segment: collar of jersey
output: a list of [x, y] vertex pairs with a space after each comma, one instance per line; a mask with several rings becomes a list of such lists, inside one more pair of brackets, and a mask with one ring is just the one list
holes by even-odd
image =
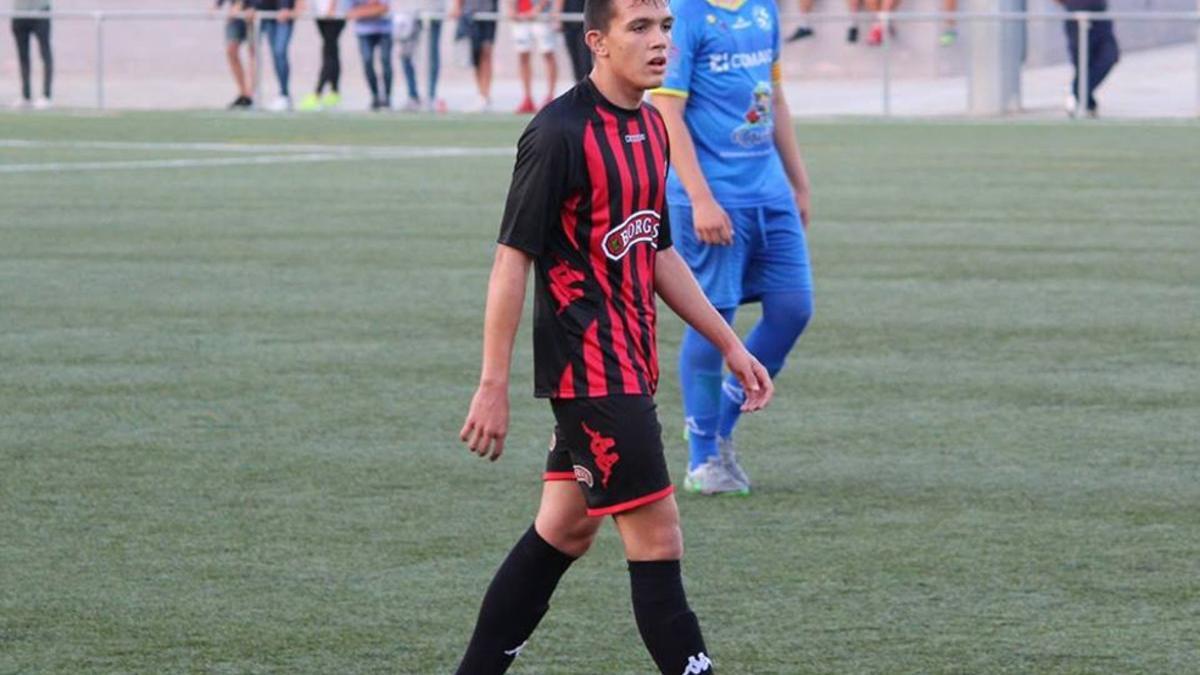
[[722, 9], [732, 11], [736, 11], [742, 7], [748, 0], [705, 0], [710, 5]]

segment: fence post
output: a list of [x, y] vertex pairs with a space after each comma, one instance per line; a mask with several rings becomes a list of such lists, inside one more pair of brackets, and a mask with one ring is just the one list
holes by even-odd
[[260, 37], [261, 25], [261, 19], [257, 11], [255, 12], [252, 19], [246, 23], [250, 34], [250, 53], [253, 60], [253, 80], [252, 87], [254, 108], [259, 109], [263, 108], [261, 95], [262, 63], [264, 56], [260, 51], [261, 43]]
[[102, 111], [105, 107], [104, 74], [104, 49], [103, 28], [104, 14], [101, 10], [93, 13], [95, 29], [96, 57], [95, 74], [95, 85], [96, 107]]
[[1077, 78], [1075, 118], [1082, 118], [1086, 113], [1088, 88], [1090, 79], [1089, 74], [1089, 52], [1088, 48], [1091, 26], [1089, 16], [1085, 11], [1076, 14], [1077, 26], [1077, 65], [1076, 72]]
[[884, 116], [891, 117], [891, 65], [890, 61], [891, 53], [891, 21], [890, 12], [883, 12], [878, 16], [883, 29], [882, 38], [882, 65], [883, 69], [882, 78], [882, 111]]

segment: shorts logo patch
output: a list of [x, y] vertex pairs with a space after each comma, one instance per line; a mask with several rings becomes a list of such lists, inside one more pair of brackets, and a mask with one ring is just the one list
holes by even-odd
[[587, 468], [580, 465], [573, 465], [574, 473], [576, 481], [585, 484], [588, 488], [592, 488], [594, 484], [593, 475]]
[[591, 438], [590, 451], [594, 457], [596, 465], [601, 473], [601, 485], [606, 488], [610, 479], [614, 465], [618, 462], [620, 457], [618, 453], [609, 451], [617, 444], [615, 440], [589, 428], [587, 423], [581, 423], [583, 431]]
[[637, 242], [647, 242], [656, 247], [660, 224], [660, 215], [652, 210], [643, 210], [632, 214], [621, 224], [606, 234], [603, 241], [603, 248], [607, 257], [612, 260], [621, 260], [632, 248]]

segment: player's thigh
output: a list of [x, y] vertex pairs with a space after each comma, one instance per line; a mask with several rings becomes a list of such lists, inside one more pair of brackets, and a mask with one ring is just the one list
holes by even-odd
[[633, 561], [677, 560], [683, 557], [683, 540], [678, 507], [673, 494], [664, 498], [614, 516], [615, 522], [623, 542], [627, 559]]
[[729, 245], [714, 245], [701, 241], [695, 232], [692, 209], [688, 206], [668, 204], [672, 237], [680, 256], [685, 260], [703, 291], [713, 305], [719, 309], [735, 308], [740, 304], [742, 295], [742, 281], [746, 256], [746, 241], [737, 235], [737, 226], [733, 243]]
[[761, 235], [747, 264], [743, 282], [745, 301], [757, 300], [764, 294], [782, 292], [811, 291], [813, 284], [806, 237], [798, 210], [790, 200], [786, 203], [770, 205], [762, 209]]
[[573, 480], [546, 480], [543, 485], [542, 496], [535, 522], [535, 528], [542, 538], [557, 549], [574, 557], [582, 556], [589, 547], [603, 521], [601, 518], [595, 518], [587, 516], [587, 505], [579, 485]]

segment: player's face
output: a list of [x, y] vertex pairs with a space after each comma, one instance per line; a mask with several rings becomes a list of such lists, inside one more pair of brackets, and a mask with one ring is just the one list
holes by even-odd
[[598, 45], [607, 51], [608, 65], [616, 76], [640, 89], [645, 90], [661, 86], [666, 72], [667, 55], [670, 44], [670, 31], [674, 20], [665, 0], [615, 0], [615, 12], [606, 31], [602, 33]]

